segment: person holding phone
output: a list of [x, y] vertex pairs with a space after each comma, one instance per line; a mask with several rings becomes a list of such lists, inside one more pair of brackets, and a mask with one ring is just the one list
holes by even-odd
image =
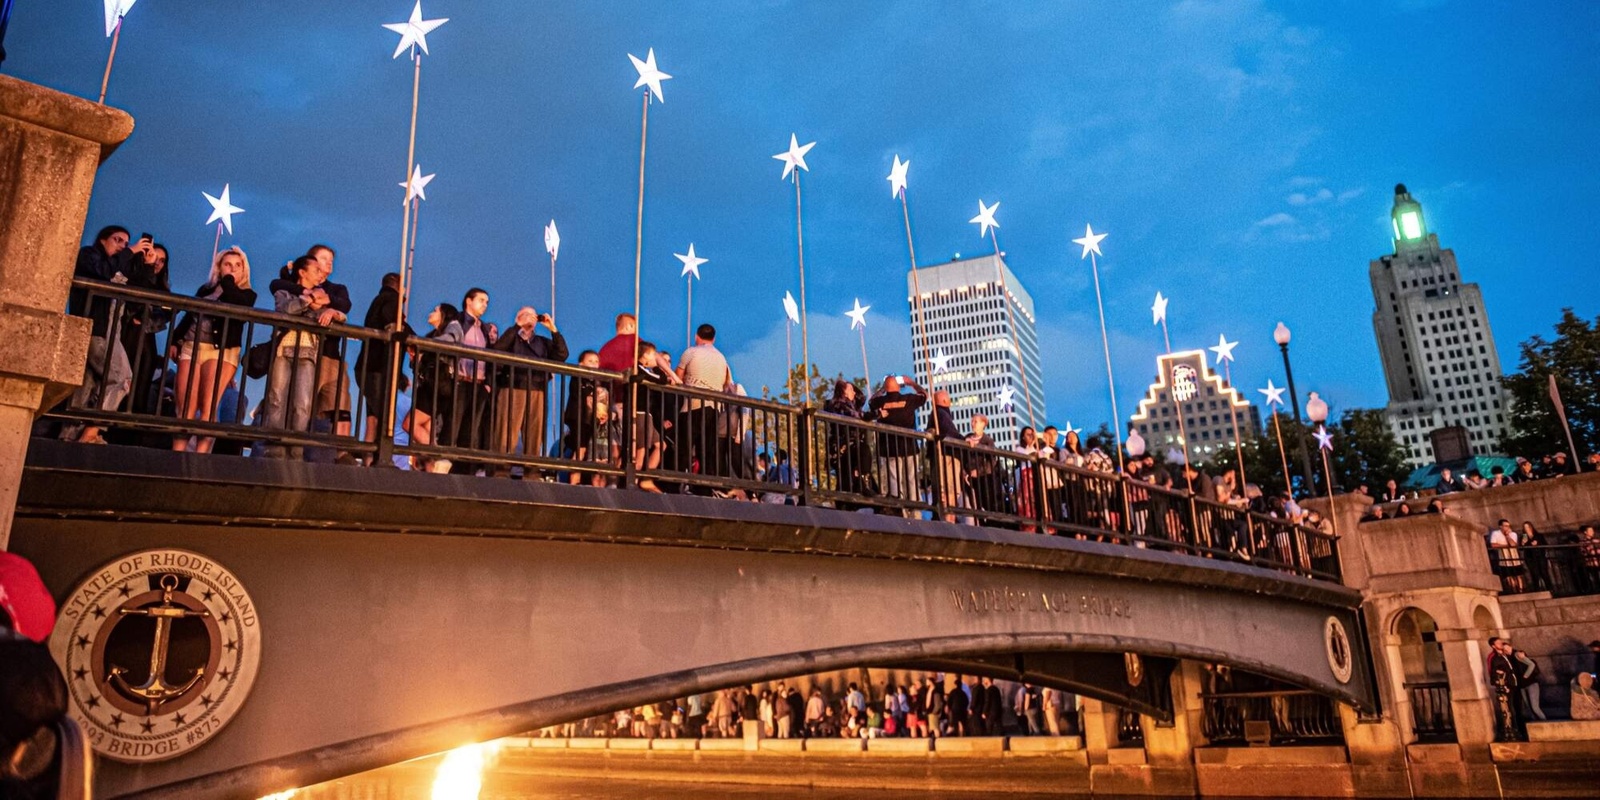
[[[515, 454], [520, 440], [523, 455], [542, 455], [546, 423], [547, 391], [550, 373], [545, 370], [519, 365], [506, 368], [509, 374], [502, 374], [504, 384], [494, 409], [492, 443], [496, 453]], [[533, 306], [525, 306], [517, 312], [514, 329], [491, 344], [490, 349], [521, 357], [565, 363], [569, 353], [568, 346], [551, 315], [538, 313]], [[496, 475], [509, 476], [509, 467], [502, 465], [496, 468]], [[541, 324], [550, 332], [549, 337], [536, 334]]]
[[[879, 482], [886, 496], [904, 501], [918, 500], [917, 460], [919, 453], [919, 442], [915, 437], [889, 432], [878, 432], [878, 453]], [[868, 418], [883, 425], [913, 431], [917, 428], [916, 413], [927, 403], [927, 392], [914, 381], [902, 375], [891, 375], [886, 377], [879, 391], [873, 395], [868, 404]], [[901, 514], [909, 518], [921, 516], [918, 512], [902, 509]], [[912, 394], [903, 394], [903, 387], [911, 387]]]
[[[68, 313], [91, 319], [91, 337], [83, 382], [73, 396], [70, 409], [114, 410], [120, 407], [131, 388], [132, 368], [118, 333], [121, 303], [104, 294], [90, 295], [89, 290], [74, 288], [69, 293]], [[135, 259], [141, 259], [151, 248], [149, 234], [130, 247], [128, 229], [113, 224], [101, 229], [92, 243], [81, 248], [75, 264], [74, 277], [123, 285], [128, 283]], [[86, 443], [105, 444], [99, 425], [68, 424], [61, 431], [61, 439]]]

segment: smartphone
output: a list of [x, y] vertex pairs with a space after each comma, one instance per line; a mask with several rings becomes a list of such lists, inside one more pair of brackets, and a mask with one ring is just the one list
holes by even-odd
[[153, 235], [147, 232], [145, 232], [140, 234], [139, 240], [144, 241], [153, 241]]

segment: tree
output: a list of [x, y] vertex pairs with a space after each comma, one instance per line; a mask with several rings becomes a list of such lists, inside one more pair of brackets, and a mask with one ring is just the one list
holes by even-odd
[[1335, 491], [1351, 492], [1364, 484], [1375, 494], [1389, 479], [1403, 484], [1411, 470], [1405, 463], [1407, 455], [1390, 428], [1384, 411], [1377, 409], [1351, 409], [1344, 412], [1334, 430], [1333, 448], [1328, 454], [1335, 478]]
[[[1274, 436], [1246, 435], [1239, 444], [1245, 461], [1245, 476], [1248, 483], [1258, 485], [1264, 494], [1275, 495], [1284, 491], [1282, 463]], [[1237, 457], [1233, 448], [1224, 448], [1215, 455], [1208, 464], [1208, 471], [1217, 475], [1237, 471]], [[1292, 420], [1283, 420], [1292, 426]]]
[[1521, 345], [1521, 364], [1519, 373], [1505, 376], [1502, 381], [1507, 408], [1503, 412], [1510, 421], [1510, 430], [1502, 443], [1506, 452], [1536, 461], [1544, 455], [1569, 450], [1566, 435], [1556, 414], [1548, 390], [1549, 376], [1553, 374], [1568, 418], [1574, 442], [1581, 455], [1600, 451], [1600, 317], [1593, 323], [1576, 315], [1571, 308], [1563, 308], [1561, 320], [1555, 325], [1556, 336], [1552, 341], [1536, 335]]

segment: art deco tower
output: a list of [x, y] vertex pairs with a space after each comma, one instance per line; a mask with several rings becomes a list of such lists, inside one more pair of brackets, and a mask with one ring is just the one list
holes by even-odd
[[1388, 423], [1414, 466], [1426, 465], [1447, 454], [1436, 454], [1432, 433], [1447, 428], [1463, 429], [1471, 455], [1497, 455], [1506, 429], [1507, 399], [1501, 391], [1501, 367], [1478, 284], [1461, 282], [1454, 251], [1440, 248], [1437, 235], [1430, 231], [1421, 205], [1402, 184], [1396, 186], [1392, 215], [1394, 253], [1369, 262], [1369, 275], [1375, 303], [1373, 321], [1390, 399], [1387, 408]]

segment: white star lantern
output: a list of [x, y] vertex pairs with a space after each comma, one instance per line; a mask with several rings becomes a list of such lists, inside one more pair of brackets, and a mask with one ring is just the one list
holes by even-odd
[[1281, 387], [1275, 387], [1270, 379], [1265, 389], [1257, 389], [1258, 392], [1266, 396], [1266, 401], [1269, 407], [1276, 407], [1284, 405], [1283, 395], [1286, 390]]
[[106, 37], [113, 35], [122, 17], [126, 16], [137, 0], [104, 0]]
[[244, 209], [232, 205], [230, 197], [230, 185], [226, 183], [219, 197], [214, 197], [208, 193], [202, 192], [207, 201], [211, 204], [212, 212], [205, 224], [209, 225], [220, 220], [230, 236], [233, 234], [231, 220], [233, 214], [244, 213]]
[[784, 168], [781, 179], [788, 179], [792, 171], [797, 167], [801, 170], [810, 171], [805, 161], [805, 155], [816, 145], [815, 141], [802, 146], [798, 143], [796, 135], [792, 133], [789, 148], [786, 152], [774, 155], [773, 158], [784, 162]]
[[948, 371], [949, 362], [952, 357], [948, 355], [940, 348], [936, 352], [929, 360], [932, 374], [936, 375]]
[[1232, 352], [1239, 342], [1228, 342], [1224, 335], [1219, 335], [1219, 345], [1208, 348], [1215, 353], [1216, 363], [1231, 362], [1233, 358]]
[[402, 204], [408, 204], [414, 199], [426, 200], [425, 188], [435, 176], [435, 174], [423, 175], [419, 164], [414, 166], [413, 173], [408, 180], [397, 184], [406, 189], [406, 196]]
[[981, 199], [978, 201], [979, 209], [978, 215], [971, 219], [969, 223], [980, 225], [980, 237], [988, 236], [991, 228], [996, 229], [1000, 226], [993, 216], [1000, 205], [999, 200], [992, 206], [986, 206]]
[[1084, 237], [1072, 240], [1074, 244], [1079, 244], [1082, 248], [1080, 260], [1088, 258], [1091, 253], [1097, 256], [1103, 255], [1099, 247], [1100, 242], [1109, 235], [1105, 233], [1095, 234], [1091, 226], [1086, 224], [1086, 231]]
[[547, 225], [544, 230], [544, 243], [547, 251], [552, 259], [557, 259], [561, 242], [560, 236], [555, 221], [552, 219]]
[[1082, 428], [1074, 428], [1070, 420], [1068, 420], [1065, 425], [1063, 436], [1074, 434], [1078, 434], [1081, 439]]
[[664, 102], [661, 85], [662, 81], [671, 79], [673, 77], [657, 69], [653, 48], [649, 48], [646, 59], [642, 61], [631, 54], [627, 54], [639, 76], [633, 88], [638, 88], [647, 86], [658, 102]]
[[1015, 389], [1009, 385], [1005, 385], [999, 392], [997, 398], [999, 406], [1002, 410], [1014, 408]]
[[783, 306], [788, 320], [793, 324], [800, 324], [800, 318], [798, 306], [794, 298], [790, 292], [786, 291], [783, 300]]
[[392, 57], [396, 58], [409, 47], [416, 46], [425, 54], [429, 53], [426, 39], [426, 35], [447, 22], [448, 18], [424, 20], [422, 16], [421, 2], [418, 0], [410, 17], [406, 22], [398, 23], [384, 24], [383, 27], [401, 35], [401, 39]]
[[693, 274], [694, 279], [700, 279], [699, 267], [703, 264], [708, 263], [708, 259], [701, 258], [696, 255], [694, 244], [690, 244], [687, 254], [674, 254], [674, 256], [681, 261], [683, 265], [680, 276], [685, 276]]
[[909, 166], [909, 161], [902, 162], [896, 153], [891, 172], [887, 179], [891, 184], [891, 197], [902, 197], [907, 187], [907, 174]]
[[1325, 450], [1332, 450], [1332, 434], [1328, 432], [1324, 426], [1319, 426], [1313, 435], [1317, 442], [1320, 449]]
[[859, 297], [854, 300], [854, 308], [846, 312], [846, 316], [850, 318], [852, 330], [865, 327], [865, 315], [871, 306], [862, 306], [859, 301]]
[[1158, 291], [1152, 307], [1153, 320], [1152, 324], [1159, 324], [1166, 319], [1167, 311], [1169, 300]]

